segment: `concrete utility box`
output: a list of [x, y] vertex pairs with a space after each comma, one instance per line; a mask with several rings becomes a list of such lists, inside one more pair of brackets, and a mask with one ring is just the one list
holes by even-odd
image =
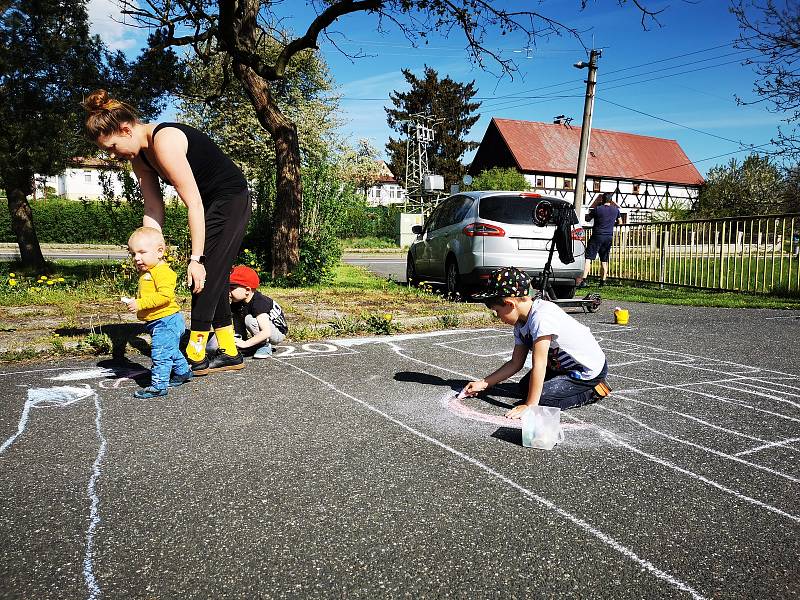
[[410, 246], [412, 242], [416, 240], [416, 236], [411, 230], [414, 225], [423, 225], [423, 215], [419, 213], [400, 213], [397, 217], [397, 230], [396, 240], [400, 247]]
[[444, 189], [444, 181], [443, 176], [439, 175], [430, 174], [424, 176], [424, 191], [439, 191]]

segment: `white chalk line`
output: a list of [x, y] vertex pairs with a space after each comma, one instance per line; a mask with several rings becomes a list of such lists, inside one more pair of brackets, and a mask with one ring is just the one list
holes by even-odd
[[87, 367], [57, 367], [55, 368], [45, 368], [29, 370], [21, 371], [0, 372], [0, 376], [11, 376], [15, 375], [36, 373], [52, 371], [61, 370], [82, 370]]
[[757, 389], [761, 391], [769, 391], [776, 394], [780, 394], [786, 396], [796, 397], [800, 398], [800, 393], [796, 393], [800, 390], [788, 391], [781, 389], [775, 389], [779, 386], [773, 386], [767, 385], [771, 382], [758, 380], [753, 384], [754, 378], [747, 378], [742, 380], [742, 385], [743, 385]]
[[31, 408], [65, 407], [92, 396], [93, 392], [86, 383], [85, 387], [59, 386], [47, 388], [28, 388], [27, 397], [17, 427], [17, 431], [0, 446], [0, 454], [10, 447], [16, 440], [26, 430]]
[[694, 598], [700, 599], [705, 597], [681, 580], [658, 568], [649, 561], [640, 557], [613, 537], [597, 529], [586, 521], [559, 507], [549, 500], [524, 487], [480, 461], [450, 446], [445, 443], [422, 432], [392, 416], [367, 402], [339, 389], [334, 385], [328, 382], [293, 363], [286, 363], [336, 392], [348, 398], [412, 434], [432, 444], [477, 467], [498, 480], [518, 491], [528, 498], [553, 511], [563, 518], [569, 521], [587, 533], [600, 540], [622, 555], [638, 564], [653, 575], [680, 590], [690, 594]]
[[[712, 357], [677, 352], [662, 348], [629, 342], [622, 340], [614, 340], [615, 343], [630, 346], [637, 348], [645, 348], [657, 352], [679, 355], [688, 358], [696, 359], [752, 370], [756, 372], [770, 373], [792, 378], [800, 377], [799, 375], [791, 373], [787, 373], [775, 370], [761, 368], [723, 360]], [[710, 370], [715, 372], [719, 372], [718, 370], [695, 367], [702, 370]], [[743, 373], [721, 373], [726, 374], [738, 375]], [[666, 360], [662, 362], [670, 362]]]
[[350, 338], [331, 340], [331, 343], [347, 348], [360, 345], [375, 343], [393, 343], [410, 340], [416, 340], [440, 336], [461, 335], [473, 332], [489, 331], [495, 333], [496, 329], [482, 328], [484, 329], [468, 330], [463, 329], [455, 330], [445, 330], [420, 333], [354, 338]]
[[764, 439], [749, 435], [735, 430], [729, 429], [683, 412], [669, 409], [663, 406], [636, 399], [626, 395], [624, 390], [614, 390], [612, 398], [623, 398], [627, 401], [632, 402], [653, 408], [660, 411], [676, 415], [683, 418], [697, 422], [705, 426], [728, 433], [734, 436], [740, 437], [754, 441], [768, 443], [769, 441]]
[[[599, 430], [601, 434], [630, 451], [668, 468], [674, 470], [687, 476], [733, 496], [741, 500], [772, 512], [790, 520], [800, 523], [800, 517], [786, 512], [778, 508], [756, 499], [745, 495], [735, 490], [726, 487], [704, 476], [679, 466], [671, 462], [646, 452], [635, 447], [619, 438], [616, 434], [595, 424], [589, 424], [594, 426]], [[588, 424], [587, 422], [580, 419], [565, 411], [564, 416], [583, 424]]]
[[[601, 403], [597, 403], [597, 409], [616, 414], [636, 424], [642, 428], [672, 441], [692, 447], [715, 456], [766, 472], [772, 475], [786, 479], [794, 483], [800, 483], [800, 479], [768, 467], [747, 461], [738, 457], [667, 433], [650, 426], [628, 414], [611, 408]], [[629, 399], [622, 396], [617, 396], [623, 399]]]
[[101, 476], [101, 465], [106, 452], [107, 442], [101, 428], [102, 412], [99, 396], [95, 393], [94, 400], [96, 413], [95, 418], [96, 435], [99, 441], [98, 452], [92, 467], [92, 474], [87, 485], [87, 494], [91, 502], [90, 506], [89, 523], [86, 534], [86, 547], [83, 565], [84, 580], [89, 591], [89, 600], [95, 600], [101, 597], [102, 593], [94, 575], [95, 531], [101, 520], [99, 513], [99, 506], [100, 502], [96, 489], [97, 482]]
[[663, 389], [671, 389], [675, 391], [691, 394], [713, 399], [723, 403], [730, 404], [753, 411], [771, 415], [784, 420], [800, 423], [800, 419], [796, 418], [780, 413], [748, 404], [742, 401], [710, 393], [692, 389], [691, 387], [678, 388], [669, 385], [643, 379], [622, 375], [615, 373], [613, 377], [616, 379], [624, 379], [647, 384], [652, 385], [654, 390]]
[[776, 387], [787, 388], [796, 391], [800, 392], [800, 387], [794, 386], [789, 385], [781, 382], [766, 380], [763, 378], [755, 377], [751, 377], [752, 380], [761, 383], [770, 385]]
[[618, 393], [632, 393], [657, 390], [667, 388], [677, 390], [681, 390], [693, 387], [698, 387], [709, 384], [733, 382], [737, 382], [741, 380], [739, 377], [728, 378], [713, 380], [701, 380], [677, 384], [657, 384], [648, 387], [632, 388], [629, 390], [614, 390]]
[[[733, 391], [739, 391], [756, 396], [785, 403], [796, 408], [800, 408], [800, 404], [784, 398], [775, 395], [752, 389], [747, 389], [740, 387], [735, 387], [724, 385], [718, 382], [709, 382], [710, 385]], [[758, 388], [762, 390], [765, 388]]]
[[771, 442], [736, 453], [735, 456], [741, 456], [750, 454], [767, 449], [771, 449], [777, 447], [788, 447], [792, 450], [797, 450], [797, 448], [788, 445], [794, 442], [800, 441], [800, 437], [795, 437], [793, 438], [788, 438], [783, 440]]
[[26, 427], [31, 406], [28, 400], [26, 401], [23, 408], [17, 428], [17, 431], [4, 442], [0, 448], [0, 454], [2, 454], [24, 431]]

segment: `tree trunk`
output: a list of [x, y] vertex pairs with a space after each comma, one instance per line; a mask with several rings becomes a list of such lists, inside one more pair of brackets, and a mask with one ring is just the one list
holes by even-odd
[[25, 186], [5, 181], [4, 185], [7, 195], [12, 227], [18, 243], [21, 260], [24, 268], [41, 272], [45, 268], [45, 263], [33, 222], [31, 208], [26, 197], [32, 190], [32, 185]]
[[270, 134], [274, 142], [276, 155], [276, 199], [273, 217], [272, 232], [272, 276], [284, 276], [293, 271], [299, 263], [299, 249], [302, 203], [301, 159], [296, 125], [281, 112], [272, 98], [268, 82], [247, 66], [235, 64], [235, 72], [238, 79], [242, 82], [254, 108], [260, 123]]

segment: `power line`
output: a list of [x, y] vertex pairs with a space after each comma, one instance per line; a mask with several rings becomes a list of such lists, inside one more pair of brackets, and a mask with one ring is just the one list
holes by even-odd
[[597, 99], [627, 110], [658, 120], [699, 133], [736, 144], [743, 148], [749, 148], [753, 146], [745, 144], [740, 141], [735, 140], [706, 131], [695, 128], [661, 117], [630, 107], [618, 103], [598, 96], [596, 96]]
[[670, 170], [684, 166], [693, 165], [702, 162], [715, 159], [750, 150], [750, 151], [766, 146], [772, 145], [772, 142], [768, 142], [760, 145], [754, 145], [748, 148], [741, 148], [741, 149], [705, 158], [687, 162], [660, 169], [642, 173], [632, 176], [633, 179], [639, 178], [643, 176]]
[[[650, 65], [669, 61], [714, 50], [725, 47], [730, 47], [733, 42], [738, 40], [732, 40], [727, 43], [669, 57], [650, 61], [637, 65], [629, 66], [603, 73], [609, 75]], [[577, 83], [574, 79], [545, 86], [541, 86], [536, 88], [495, 97], [497, 99], [508, 98], [512, 98], [517, 95], [529, 92], [541, 91], [541, 90], [568, 84]]]

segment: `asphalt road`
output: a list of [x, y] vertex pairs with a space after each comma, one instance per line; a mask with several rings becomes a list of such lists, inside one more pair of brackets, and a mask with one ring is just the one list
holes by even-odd
[[355, 265], [361, 266], [380, 276], [391, 279], [396, 282], [405, 283], [406, 279], [406, 255], [401, 253], [391, 254], [366, 254], [348, 253], [343, 255], [342, 262]]
[[212, 375], [171, 391], [167, 398], [138, 402], [130, 394], [148, 378], [135, 363], [122, 366], [77, 361], [5, 367], [0, 377], [0, 598], [368, 598], [381, 597], [784, 598], [800, 596], [800, 365], [795, 314], [776, 311], [702, 309], [630, 304], [630, 327], [610, 325], [610, 309], [577, 317], [592, 328], [609, 358], [613, 395], [600, 403], [563, 413], [566, 440], [552, 451], [522, 448], [519, 428], [501, 416], [514, 399], [499, 387], [484, 399], [455, 400], [466, 379], [488, 373], [508, 356], [513, 340], [507, 327], [284, 346], [271, 361], [250, 362], [244, 371]]

